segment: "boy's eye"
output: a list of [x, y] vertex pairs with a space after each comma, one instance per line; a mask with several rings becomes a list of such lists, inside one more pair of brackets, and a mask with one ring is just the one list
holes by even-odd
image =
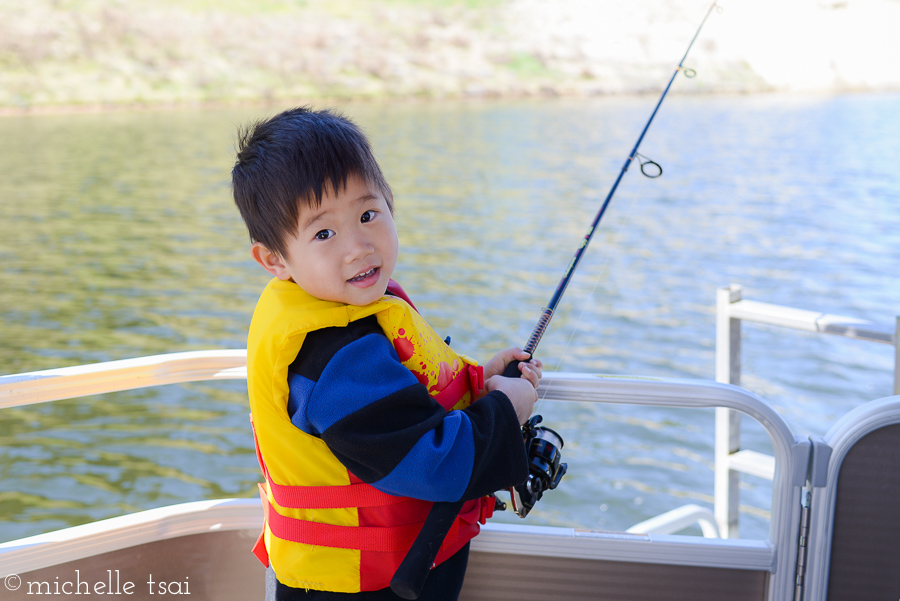
[[331, 230], [326, 229], [320, 231], [315, 234], [315, 239], [320, 240], [325, 240], [331, 238], [335, 233]]
[[363, 213], [361, 217], [361, 221], [362, 223], [366, 223], [374, 219], [376, 212], [373, 210], [367, 210], [367, 211]]

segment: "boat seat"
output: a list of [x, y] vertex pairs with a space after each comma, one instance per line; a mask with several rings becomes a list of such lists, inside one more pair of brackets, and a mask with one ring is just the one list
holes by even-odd
[[900, 468], [900, 424], [894, 424], [871, 431], [854, 444], [847, 454], [840, 468], [836, 496], [832, 546], [828, 579], [827, 601], [897, 601], [900, 597]]

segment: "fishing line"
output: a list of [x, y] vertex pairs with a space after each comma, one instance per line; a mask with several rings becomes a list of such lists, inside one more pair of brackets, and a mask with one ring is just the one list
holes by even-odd
[[[575, 336], [580, 333], [584, 322], [584, 317], [594, 298], [597, 286], [606, 273], [612, 258], [616, 257], [621, 253], [620, 245], [612, 245], [611, 252], [603, 254], [603, 261], [600, 265], [590, 292], [583, 304], [579, 313], [578, 318], [571, 330], [553, 371], [559, 372], [564, 359], [568, 355], [568, 351]], [[649, 179], [654, 179], [660, 176], [663, 168], [657, 163], [639, 154], [635, 155], [656, 166], [658, 173], [644, 171], [642, 162], [642, 173]], [[553, 384], [553, 380], [543, 389], [541, 395], [535, 404], [533, 412], [537, 413], [540, 405], [547, 396]], [[648, 182], [642, 179], [635, 192], [636, 197], [641, 197], [641, 188], [646, 189]]]
[[[600, 267], [600, 271], [594, 279], [594, 283], [583, 305], [577, 320], [570, 333], [562, 352], [553, 371], [558, 372], [575, 336], [580, 332], [581, 326], [584, 322], [584, 316], [594, 298], [596, 289], [605, 273], [612, 257], [616, 253], [615, 249], [612, 253], [605, 254], [603, 263]], [[543, 393], [533, 407], [536, 413], [540, 405], [546, 397], [553, 383], [552, 379], [549, 384], [543, 389]]]

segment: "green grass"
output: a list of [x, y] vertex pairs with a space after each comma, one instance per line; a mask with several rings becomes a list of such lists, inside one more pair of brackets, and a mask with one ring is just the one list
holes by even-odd
[[548, 72], [544, 64], [531, 53], [520, 52], [513, 55], [511, 59], [505, 66], [519, 75], [526, 76], [533, 76], [546, 74]]

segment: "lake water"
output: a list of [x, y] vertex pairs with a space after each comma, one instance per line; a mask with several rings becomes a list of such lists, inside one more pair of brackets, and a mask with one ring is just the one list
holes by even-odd
[[[900, 310], [900, 123], [899, 95], [681, 97], [674, 88], [640, 148], [666, 170], [657, 180], [629, 170], [538, 351], [550, 370], [714, 379], [715, 290], [730, 283], [743, 284], [744, 298], [870, 320], [890, 327]], [[0, 373], [13, 373], [176, 351], [243, 347], [253, 305], [268, 276], [249, 258], [246, 234], [229, 195], [235, 125], [274, 113], [260, 108], [19, 117], [0, 119], [0, 224]], [[462, 352], [484, 360], [504, 346], [523, 345], [657, 100], [646, 98], [435, 103], [350, 104], [339, 107], [365, 127], [395, 192], [401, 256], [396, 275], [428, 320]], [[228, 382], [169, 386], [8, 410], [0, 412], [0, 541], [138, 510], [199, 499], [254, 496], [259, 477], [248, 424], [244, 383]], [[528, 516], [529, 523], [616, 530], [690, 501], [712, 507], [713, 412], [544, 404], [538, 409], [564, 437], [569, 476]], [[746, 324], [744, 328], [743, 385], [771, 402], [798, 432], [821, 434], [852, 407], [892, 392], [893, 349], [889, 346]], [[770, 483], [747, 476], [742, 489], [742, 537], [766, 536]], [[765, 452], [768, 438], [745, 419], [744, 445]]]

